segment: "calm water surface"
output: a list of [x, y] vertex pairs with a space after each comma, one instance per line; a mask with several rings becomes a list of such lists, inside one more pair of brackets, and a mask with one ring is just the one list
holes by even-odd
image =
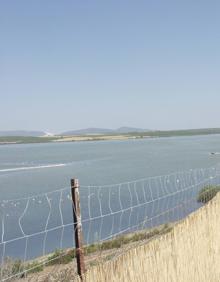
[[98, 185], [111, 184], [129, 181], [150, 176], [154, 176], [194, 168], [203, 168], [212, 166], [220, 162], [220, 155], [210, 155], [210, 152], [220, 152], [220, 135], [214, 135], [210, 136], [188, 137], [130, 140], [124, 141], [110, 141], [71, 143], [14, 145], [0, 146], [0, 188], [1, 190], [0, 199], [10, 199], [27, 196], [58, 189], [69, 186], [71, 177], [79, 177], [81, 185]]

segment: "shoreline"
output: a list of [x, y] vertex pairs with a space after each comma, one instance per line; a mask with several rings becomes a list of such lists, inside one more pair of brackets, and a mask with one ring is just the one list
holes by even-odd
[[44, 143], [52, 143], [75, 142], [80, 142], [113, 141], [133, 140], [142, 139], [160, 138], [169, 137], [189, 137], [198, 136], [219, 135], [220, 131], [216, 130], [180, 130], [178, 131], [158, 131], [138, 133], [133, 133], [109, 135], [108, 134], [102, 135], [85, 135], [63, 136], [56, 136], [44, 137], [46, 136], [38, 137], [16, 136], [5, 136], [7, 137], [0, 136], [0, 146], [7, 145], [31, 144]]

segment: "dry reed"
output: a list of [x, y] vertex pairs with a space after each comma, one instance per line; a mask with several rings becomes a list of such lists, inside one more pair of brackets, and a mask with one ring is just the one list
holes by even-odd
[[[175, 226], [171, 232], [127, 252], [116, 259], [94, 267], [88, 270], [83, 280], [85, 282], [130, 282], [128, 281], [137, 282], [204, 282], [220, 282], [220, 192], [216, 197], [209, 203], [190, 215], [185, 219]], [[78, 277], [77, 281], [81, 281]]]

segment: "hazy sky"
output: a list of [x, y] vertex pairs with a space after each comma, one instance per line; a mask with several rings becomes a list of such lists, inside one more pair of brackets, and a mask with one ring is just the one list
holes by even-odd
[[24, 129], [45, 130], [53, 132], [88, 127], [107, 127], [132, 126], [155, 129], [193, 128], [202, 127], [220, 127], [220, 0], [205, 0], [159, 0], [77, 0], [0, 0], [0, 130]]

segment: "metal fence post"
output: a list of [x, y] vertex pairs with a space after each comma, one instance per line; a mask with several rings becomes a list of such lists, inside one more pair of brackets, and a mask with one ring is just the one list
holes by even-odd
[[75, 244], [76, 254], [77, 266], [77, 270], [78, 274], [81, 278], [82, 280], [82, 276], [85, 272], [85, 263], [84, 258], [83, 243], [82, 228], [81, 217], [80, 206], [79, 187], [79, 183], [78, 179], [71, 179], [71, 191], [72, 195], [73, 211], [74, 228]]

